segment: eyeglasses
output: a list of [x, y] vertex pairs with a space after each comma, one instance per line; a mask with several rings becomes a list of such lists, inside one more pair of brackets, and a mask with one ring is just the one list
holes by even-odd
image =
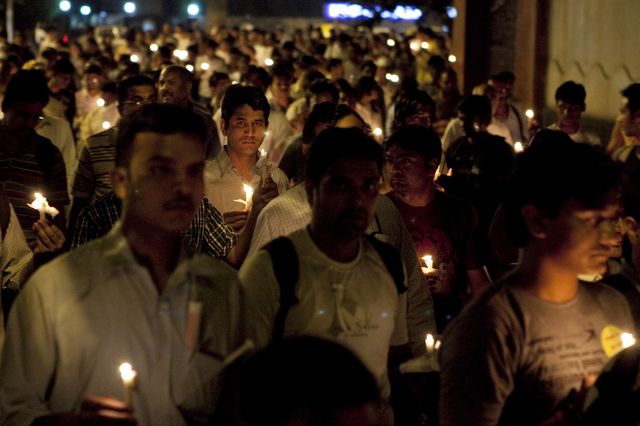
[[23, 118], [28, 119], [40, 121], [44, 120], [44, 116], [40, 113], [33, 113], [16, 107], [12, 107], [13, 111]]

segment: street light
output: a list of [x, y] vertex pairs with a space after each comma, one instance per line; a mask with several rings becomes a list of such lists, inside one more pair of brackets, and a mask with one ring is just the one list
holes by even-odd
[[71, 9], [71, 5], [70, 1], [66, 0], [62, 0], [59, 4], [59, 9], [63, 12], [67, 12]]
[[123, 6], [123, 9], [126, 13], [131, 14], [133, 14], [136, 10], [136, 5], [134, 2], [128, 1], [130, 2], [126, 2]]
[[198, 15], [200, 12], [200, 8], [197, 4], [193, 3], [192, 3], [188, 5], [187, 9], [187, 13], [192, 17]]
[[87, 16], [91, 14], [91, 7], [87, 5], [82, 5], [80, 9], [80, 13], [84, 16]]

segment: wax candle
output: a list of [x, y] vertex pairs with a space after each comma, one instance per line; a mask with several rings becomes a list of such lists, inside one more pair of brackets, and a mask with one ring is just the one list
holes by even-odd
[[120, 364], [119, 370], [123, 385], [124, 391], [124, 400], [127, 405], [132, 406], [133, 402], [133, 392], [135, 388], [135, 383], [137, 372], [133, 369], [131, 364], [127, 362]]
[[426, 335], [425, 342], [426, 350], [427, 354], [431, 354], [434, 352], [435, 348], [435, 339], [433, 335], [429, 333], [429, 334]]
[[430, 274], [436, 271], [437, 271], [437, 269], [433, 267], [433, 256], [431, 255], [426, 255], [421, 258], [426, 266], [421, 267], [423, 274]]
[[49, 205], [46, 198], [40, 193], [34, 193], [34, 199], [31, 203], [26, 205], [32, 208], [39, 211], [39, 219], [44, 220], [47, 213], [54, 217], [60, 212], [57, 209]]

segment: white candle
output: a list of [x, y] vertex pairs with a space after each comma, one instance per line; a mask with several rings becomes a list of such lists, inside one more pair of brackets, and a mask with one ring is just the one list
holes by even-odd
[[60, 212], [56, 208], [49, 206], [46, 198], [40, 193], [34, 193], [34, 199], [31, 203], [26, 205], [32, 208], [39, 211], [39, 219], [44, 220], [47, 213], [54, 217]]
[[261, 186], [265, 184], [266, 180], [270, 177], [271, 173], [271, 166], [268, 161], [267, 158], [267, 151], [261, 148], [259, 150], [260, 154], [260, 158], [261, 162], [265, 163], [261, 173]]
[[425, 342], [426, 350], [427, 354], [430, 354], [434, 352], [435, 346], [435, 339], [433, 335], [429, 333], [429, 334], [426, 335]]
[[135, 386], [135, 381], [137, 373], [132, 367], [130, 363], [125, 362], [119, 366], [119, 370], [123, 385], [124, 391], [124, 400], [127, 405], [132, 406], [133, 402], [133, 393]]
[[241, 203], [245, 205], [244, 211], [247, 211], [251, 209], [252, 205], [253, 189], [250, 185], [246, 184], [243, 184], [243, 190], [245, 194], [245, 200], [237, 199], [233, 201]]

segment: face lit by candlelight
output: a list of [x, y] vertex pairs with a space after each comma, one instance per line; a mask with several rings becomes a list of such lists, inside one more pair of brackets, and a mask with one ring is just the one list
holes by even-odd
[[248, 105], [243, 105], [235, 110], [227, 122], [222, 118], [221, 123], [222, 133], [227, 137], [227, 150], [232, 152], [236, 155], [243, 156], [255, 156], [265, 137], [265, 133], [267, 129], [268, 123], [262, 110], [255, 110]]
[[151, 132], [143, 132], [137, 134], [133, 142], [131, 158], [128, 168], [118, 167], [113, 172], [114, 188], [118, 196], [124, 200], [125, 210], [125, 217], [170, 234], [179, 234], [189, 225], [204, 194], [203, 173], [205, 156], [202, 142], [194, 136], [180, 133], [172, 134], [162, 134]]

